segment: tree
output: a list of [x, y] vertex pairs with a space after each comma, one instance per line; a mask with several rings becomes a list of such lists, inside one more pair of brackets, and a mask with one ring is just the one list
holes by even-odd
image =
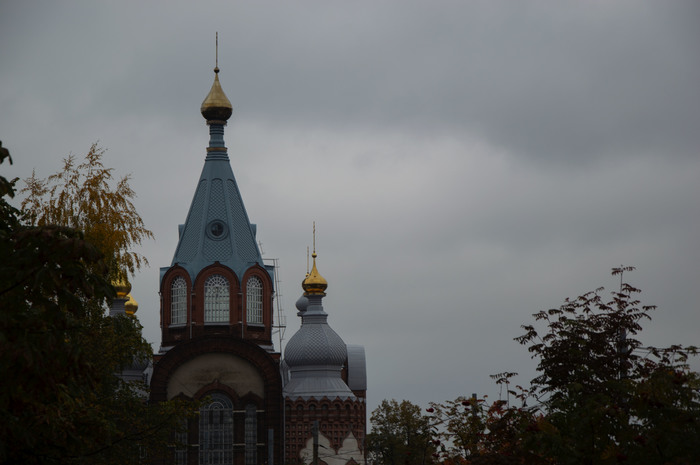
[[689, 356], [697, 353], [696, 348], [676, 345], [663, 349], [643, 346], [636, 337], [643, 321], [650, 320], [654, 306], [643, 306], [637, 298], [640, 290], [622, 281], [623, 274], [634, 269], [630, 267], [613, 268], [613, 275], [620, 276], [620, 287], [607, 302], [602, 296], [602, 288], [565, 302], [561, 307], [533, 314], [537, 323], [546, 325], [544, 329], [537, 329], [535, 325], [524, 325], [525, 334], [517, 338], [539, 360], [537, 377], [532, 380], [532, 390], [540, 404], [537, 408], [545, 416], [525, 442], [559, 464], [587, 464], [628, 462], [637, 464], [700, 463], [700, 407], [698, 375], [690, 371], [687, 361]]
[[[497, 464], [507, 465], [514, 464], [536, 464], [547, 463], [538, 456], [525, 448], [523, 444], [523, 433], [538, 420], [528, 408], [512, 406], [509, 400], [499, 400], [489, 403], [485, 397], [479, 399], [474, 394], [471, 398], [459, 397], [454, 400], [441, 403], [431, 403], [427, 410], [430, 414], [435, 436], [439, 439], [439, 457], [444, 464], [478, 465]], [[524, 405], [529, 392], [520, 386], [516, 386], [517, 391], [509, 389], [510, 379], [516, 373], [503, 373], [492, 376], [499, 385], [505, 386], [514, 399]]]
[[646, 347], [636, 338], [655, 306], [642, 306], [637, 296], [641, 291], [624, 282], [623, 277], [632, 267], [613, 268], [613, 276], [620, 276], [620, 288], [606, 301], [601, 288], [572, 300], [566, 299], [561, 307], [535, 313], [535, 324], [522, 326], [526, 333], [515, 340], [526, 346], [538, 363], [538, 373], [528, 390], [519, 386], [510, 389], [511, 372], [492, 375], [497, 383], [506, 388], [506, 399], [489, 403], [484, 399], [462, 397], [443, 403], [431, 403], [429, 410], [436, 437], [440, 439], [439, 456], [443, 464], [603, 464], [624, 462], [638, 464], [700, 464], [700, 377], [689, 369], [688, 357], [697, 354], [697, 348], [676, 345], [666, 348]]
[[83, 232], [86, 240], [94, 245], [101, 251], [113, 281], [126, 279], [128, 274], [148, 264], [147, 258], [132, 250], [133, 246], [141, 244], [144, 239], [153, 239], [153, 233], [145, 227], [132, 202], [136, 195], [129, 185], [129, 175], [120, 179], [112, 187], [113, 169], [104, 167], [102, 158], [106, 151], [93, 143], [81, 164], [77, 164], [75, 156], [71, 155], [64, 159], [62, 170], [44, 179], [38, 178], [34, 172], [31, 177], [24, 180], [27, 185], [20, 191], [27, 196], [20, 205], [32, 226], [60, 225], [70, 227]]
[[429, 417], [423, 414], [420, 407], [405, 400], [398, 402], [393, 399], [384, 401], [373, 411], [370, 419], [372, 426], [371, 432], [367, 437], [367, 450], [369, 455], [374, 463], [384, 465], [423, 465], [433, 463], [435, 448]]
[[[150, 356], [150, 347], [141, 336], [141, 328], [136, 319], [125, 317], [110, 318], [105, 315], [105, 304], [115, 295], [110, 280], [110, 263], [115, 264], [78, 229], [55, 224], [32, 225], [25, 213], [11, 206], [6, 199], [14, 196], [16, 179], [11, 182], [0, 176], [0, 359], [0, 378], [4, 380], [0, 393], [0, 463], [137, 463], [143, 452], [157, 453], [186, 415], [195, 410], [178, 402], [148, 405], [143, 398], [143, 386], [124, 382], [117, 374], [136, 359]], [[10, 153], [0, 152], [0, 164]]]

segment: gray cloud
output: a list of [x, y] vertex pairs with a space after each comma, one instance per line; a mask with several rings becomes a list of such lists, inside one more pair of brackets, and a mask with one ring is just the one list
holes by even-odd
[[513, 340], [532, 313], [602, 285], [616, 287], [607, 270], [622, 263], [639, 267], [628, 279], [644, 290], [643, 301], [661, 306], [645, 333], [652, 344], [696, 343], [700, 320], [695, 289], [700, 273], [700, 188], [695, 178], [700, 169], [700, 109], [697, 7], [693, 2], [410, 2], [335, 3], [321, 2], [204, 2], [196, 5], [182, 1], [163, 5], [123, 2], [112, 7], [86, 2], [10, 3], [0, 11], [0, 138], [13, 154], [15, 165], [3, 168], [4, 175], [27, 177], [34, 166], [42, 177], [55, 171], [69, 151], [80, 155], [98, 138], [107, 149], [107, 162], [121, 175], [132, 172], [137, 207], [158, 241], [142, 246], [153, 266], [134, 277], [134, 293], [148, 340], [158, 345], [158, 267], [170, 265], [177, 238], [177, 225], [185, 220], [209, 135], [198, 108], [213, 81], [213, 31], [220, 31], [220, 78], [235, 110], [225, 134], [230, 156], [249, 213], [267, 256], [280, 258], [283, 301], [289, 321], [288, 338], [298, 325], [293, 304], [300, 292], [313, 220], [318, 224], [319, 269], [330, 283], [326, 305], [331, 324], [347, 342], [367, 345], [371, 409], [387, 396], [427, 403], [474, 392], [498, 395], [487, 375], [508, 370], [531, 374], [535, 364]]

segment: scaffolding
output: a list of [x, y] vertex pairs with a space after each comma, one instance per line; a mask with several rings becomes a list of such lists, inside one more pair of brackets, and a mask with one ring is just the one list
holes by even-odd
[[263, 258], [265, 264], [273, 267], [274, 285], [275, 292], [274, 297], [274, 311], [276, 314], [276, 318], [273, 318], [272, 331], [272, 336], [278, 335], [279, 344], [278, 348], [281, 354], [283, 347], [282, 348], [286, 326], [286, 316], [284, 313], [282, 306], [282, 301], [281, 280], [279, 274], [279, 259], [275, 258]]

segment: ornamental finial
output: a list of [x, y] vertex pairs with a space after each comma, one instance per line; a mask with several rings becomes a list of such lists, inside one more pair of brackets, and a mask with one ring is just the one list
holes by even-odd
[[328, 285], [327, 281], [321, 276], [317, 269], [316, 262], [317, 252], [316, 254], [315, 239], [316, 232], [315, 221], [313, 224], [313, 254], [312, 252], [313, 265], [311, 271], [303, 282], [302, 286], [307, 295], [318, 295], [325, 296], [325, 291]]
[[200, 109], [201, 113], [207, 121], [209, 123], [225, 124], [232, 114], [232, 106], [221, 87], [218, 76], [219, 71], [218, 64], [218, 31], [216, 34], [216, 49], [215, 66], [214, 70], [215, 74], [214, 82], [209, 93], [203, 102]]

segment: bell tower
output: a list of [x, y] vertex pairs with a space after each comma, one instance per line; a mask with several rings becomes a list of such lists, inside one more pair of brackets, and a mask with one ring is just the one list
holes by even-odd
[[204, 164], [186, 220], [179, 228], [179, 241], [170, 267], [161, 268], [161, 309], [162, 349], [166, 350], [180, 342], [205, 335], [226, 334], [255, 343], [272, 352], [273, 282], [274, 268], [264, 265], [256, 240], [256, 226], [250, 223], [240, 192], [233, 173], [224, 140], [224, 128], [232, 113], [232, 105], [221, 88], [217, 62], [213, 84], [201, 107], [201, 113], [209, 127], [210, 139]]
[[[318, 270], [316, 262], [317, 257], [314, 238], [313, 265], [302, 284], [304, 293], [297, 302], [298, 315], [302, 318], [301, 328], [294, 334], [286, 345], [283, 364], [286, 374], [284, 390], [285, 404], [285, 456], [288, 463], [313, 463], [316, 454], [327, 464], [362, 465], [366, 464], [364, 444], [366, 432], [366, 375], [364, 347], [346, 344], [328, 323], [328, 316], [321, 301], [326, 295], [328, 283]], [[323, 448], [323, 454], [319, 453], [318, 446]]]
[[159, 353], [155, 355], [151, 387], [151, 400], [158, 402], [178, 397], [186, 399], [210, 399], [201, 408], [198, 418], [189, 420], [186, 433], [180, 438], [171, 463], [185, 464], [212, 463], [229, 463], [239, 465], [256, 465], [260, 463], [279, 463], [283, 457], [282, 379], [280, 373], [280, 355], [272, 345], [274, 282], [274, 267], [264, 265], [256, 240], [256, 226], [250, 223], [231, 165], [224, 139], [224, 128], [232, 114], [232, 106], [219, 83], [218, 47], [213, 85], [199, 109], [209, 128], [210, 137], [203, 166], [185, 222], [179, 226], [179, 239], [171, 265], [160, 269], [160, 281], [162, 342]]

